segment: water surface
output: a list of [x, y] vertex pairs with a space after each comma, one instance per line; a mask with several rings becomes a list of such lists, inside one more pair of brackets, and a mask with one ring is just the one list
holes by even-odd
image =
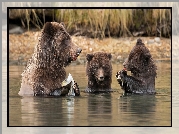
[[[116, 72], [122, 69], [122, 64], [113, 64], [113, 71], [112, 88], [115, 92], [108, 94], [90, 94], [82, 92], [80, 97], [47, 97], [19, 96], [18, 93], [20, 88], [21, 80], [21, 74], [25, 66], [10, 66], [9, 69], [9, 125], [12, 126], [171, 126], [171, 66], [170, 62], [157, 62], [158, 70], [157, 69], [156, 89], [157, 95], [140, 95], [122, 96], [122, 91], [117, 82], [115, 76]], [[85, 73], [85, 65], [80, 65], [72, 66], [72, 65], [66, 68], [67, 74], [71, 73], [74, 79], [79, 85], [81, 91], [85, 89], [87, 85], [87, 77]]]

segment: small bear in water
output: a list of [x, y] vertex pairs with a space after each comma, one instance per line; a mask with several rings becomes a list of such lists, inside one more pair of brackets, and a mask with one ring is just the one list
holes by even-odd
[[[148, 94], [155, 94], [155, 80], [157, 73], [156, 74], [157, 67], [154, 62], [149, 50], [142, 41], [141, 39], [138, 39], [136, 44], [131, 51], [127, 59], [123, 64], [124, 68], [122, 71], [117, 72], [116, 76], [119, 83], [122, 89], [126, 92], [130, 93], [134, 93], [139, 94], [137, 93]], [[127, 75], [127, 71], [131, 71], [132, 76]]]
[[109, 92], [111, 91], [112, 75], [112, 66], [111, 61], [112, 55], [109, 53], [101, 52], [97, 52], [92, 54], [87, 54], [86, 57], [87, 60], [86, 73], [88, 77], [88, 86], [86, 90], [86, 92], [94, 92], [92, 93], [99, 92]]

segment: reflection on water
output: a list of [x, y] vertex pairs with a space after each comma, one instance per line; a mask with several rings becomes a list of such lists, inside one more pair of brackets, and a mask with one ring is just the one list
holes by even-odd
[[[117, 83], [115, 76], [116, 72], [122, 68], [122, 64], [113, 65], [113, 76], [112, 87], [115, 92], [108, 94], [90, 94], [81, 92], [81, 96], [77, 97], [40, 97], [26, 96], [22, 97], [17, 94], [20, 88], [21, 80], [21, 74], [24, 68], [23, 66], [10, 66], [9, 71], [9, 125], [12, 126], [170, 126], [171, 124], [171, 67], [170, 62], [158, 62], [157, 65], [158, 67], [156, 83], [156, 87], [157, 95], [142, 95], [122, 96], [122, 91]], [[87, 82], [87, 78], [85, 72], [85, 65], [78, 65], [76, 66], [70, 66], [66, 68], [67, 74], [70, 72], [82, 91], [86, 88]]]
[[[122, 113], [122, 119], [121, 119], [124, 123], [127, 122], [131, 123], [127, 125], [135, 126], [137, 125], [139, 126], [146, 125], [147, 127], [150, 123], [150, 125], [155, 125], [156, 121], [157, 121], [157, 117], [159, 114], [159, 113], [155, 113], [159, 111], [156, 110], [157, 101], [156, 97], [153, 95], [147, 95], [141, 96], [135, 95], [133, 96], [120, 98], [122, 99], [121, 103], [118, 104], [120, 109], [119, 110], [120, 113]], [[170, 114], [169, 109], [166, 111], [169, 117], [160, 117], [160, 121], [161, 119], [164, 121], [159, 122], [158, 121], [158, 125], [167, 125], [167, 123], [168, 122], [169, 124], [170, 120]], [[166, 123], [165, 120], [167, 120], [167, 121]], [[132, 118], [133, 122], [131, 120]], [[161, 101], [160, 103], [162, 103]], [[126, 117], [128, 118], [125, 118]]]
[[88, 102], [87, 107], [88, 107], [87, 111], [88, 117], [88, 122], [89, 122], [88, 126], [100, 126], [102, 121], [104, 123], [102, 124], [108, 126], [112, 125], [112, 104], [111, 99], [112, 99], [110, 94], [100, 94], [96, 95], [90, 95], [88, 98]]

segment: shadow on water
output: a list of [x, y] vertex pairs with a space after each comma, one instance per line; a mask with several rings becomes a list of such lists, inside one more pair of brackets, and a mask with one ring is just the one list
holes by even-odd
[[[21, 74], [24, 68], [25, 67], [19, 66], [10, 66], [9, 75], [9, 125], [12, 126], [170, 126], [171, 124], [171, 72], [169, 63], [158, 63], [158, 75], [156, 81], [156, 95], [139, 95], [123, 96], [122, 91], [119, 86], [115, 77], [115, 73], [122, 67], [122, 64], [117, 65], [113, 65], [113, 73], [112, 88], [115, 92], [110, 93], [94, 94], [90, 94], [81, 92], [81, 96], [77, 97], [40, 97], [26, 96], [22, 97], [17, 94], [20, 88], [21, 80]], [[85, 89], [87, 84], [87, 78], [85, 74], [85, 66], [81, 65], [67, 67], [67, 73], [70, 72], [75, 80], [79, 85], [82, 92]]]

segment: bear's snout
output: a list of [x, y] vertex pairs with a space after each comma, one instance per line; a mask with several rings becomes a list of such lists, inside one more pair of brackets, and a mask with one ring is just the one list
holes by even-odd
[[101, 67], [100, 69], [99, 67], [98, 71], [97, 75], [98, 74], [97, 78], [99, 81], [103, 81], [104, 79], [104, 71]]

